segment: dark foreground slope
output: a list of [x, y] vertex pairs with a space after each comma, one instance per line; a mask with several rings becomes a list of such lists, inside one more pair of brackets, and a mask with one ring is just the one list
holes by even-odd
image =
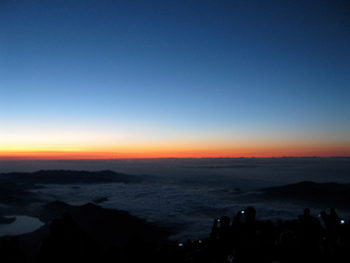
[[39, 247], [44, 238], [50, 235], [49, 224], [54, 218], [59, 219], [63, 213], [70, 213], [77, 225], [86, 235], [89, 253], [97, 260], [117, 259], [123, 256], [119, 251], [125, 251], [125, 247], [137, 240], [140, 244], [156, 244], [168, 242], [167, 237], [172, 233], [170, 229], [161, 228], [148, 223], [146, 221], [130, 215], [124, 211], [120, 211], [105, 209], [90, 203], [80, 206], [72, 206], [65, 203], [57, 201], [45, 205], [38, 211], [36, 216], [46, 223], [43, 227], [33, 232], [17, 236], [20, 242], [20, 246], [23, 250], [29, 262], [36, 262]]
[[[143, 180], [139, 177], [129, 176], [108, 171], [104, 172], [40, 171], [36, 173], [24, 174], [0, 174], [0, 215], [11, 215], [6, 209], [17, 207], [17, 211], [37, 217], [47, 224], [43, 227], [34, 232], [17, 236], [29, 262], [35, 262], [40, 243], [50, 234], [48, 223], [52, 220], [60, 217], [63, 213], [68, 212], [72, 215], [78, 226], [83, 229], [89, 242], [89, 251], [93, 260], [84, 262], [214, 262], [210, 260], [222, 255], [220, 239], [211, 240], [207, 243], [201, 242], [199, 252], [197, 247], [188, 249], [185, 258], [178, 249], [164, 250], [159, 250], [159, 243], [174, 247], [167, 237], [173, 234], [171, 229], [163, 228], [152, 225], [141, 219], [131, 216], [127, 212], [105, 209], [89, 203], [81, 206], [72, 206], [62, 202], [48, 202], [45, 197], [32, 192], [29, 190], [49, 183], [74, 184], [104, 182], [116, 182], [131, 183]], [[260, 189], [266, 198], [277, 199], [287, 203], [291, 200], [295, 202], [299, 201], [304, 204], [308, 201], [313, 204], [319, 204], [324, 209], [331, 207], [349, 209], [349, 186], [335, 183], [320, 184], [312, 182], [300, 182], [300, 183], [270, 188]], [[272, 226], [270, 221], [265, 223], [261, 231], [253, 231], [252, 233], [264, 235], [256, 237], [264, 244], [258, 247], [240, 246], [244, 240], [251, 244], [249, 236], [241, 234], [238, 244], [242, 254], [247, 256], [252, 254], [261, 255], [260, 247], [274, 255], [268, 263], [276, 259], [287, 258], [291, 255], [298, 255], [298, 260], [288, 262], [299, 262], [305, 253], [305, 248], [300, 247], [311, 242], [304, 242], [303, 234], [300, 236], [299, 222], [285, 222], [285, 227], [281, 230]], [[311, 253], [309, 257], [325, 258], [324, 263], [335, 257], [340, 258], [350, 249], [350, 227], [347, 223], [341, 226], [348, 231], [340, 231], [343, 235], [341, 242], [332, 240], [324, 245], [324, 229], [321, 234], [313, 235], [317, 237], [317, 251]], [[189, 258], [195, 258], [193, 253], [200, 252], [201, 261], [187, 260]], [[25, 208], [36, 202], [35, 209], [31, 209], [29, 214]], [[10, 251], [5, 249], [0, 238], [0, 256], [3, 251]], [[242, 221], [238, 229], [243, 229], [248, 226]], [[277, 255], [274, 251], [276, 243], [280, 242]], [[240, 262], [249, 262], [242, 258]], [[305, 262], [316, 262], [311, 259]], [[326, 249], [324, 253], [322, 249]]]
[[[8, 219], [7, 215], [28, 215], [36, 217], [45, 223], [43, 227], [33, 232], [16, 236], [15, 240], [20, 241], [20, 246], [27, 258], [27, 262], [37, 262], [38, 249], [43, 240], [50, 235], [49, 224], [52, 220], [60, 218], [63, 213], [70, 213], [79, 228], [83, 230], [89, 244], [87, 251], [91, 252], [91, 261], [85, 262], [107, 262], [107, 259], [115, 259], [111, 262], [120, 261], [122, 257], [130, 259], [137, 257], [139, 253], [133, 253], [135, 245], [138, 251], [143, 251], [139, 249], [140, 244], [149, 247], [148, 251], [157, 251], [154, 244], [165, 243], [172, 243], [166, 238], [173, 233], [170, 229], [149, 224], [145, 220], [132, 216], [126, 212], [101, 208], [100, 206], [89, 203], [81, 206], [72, 206], [60, 201], [50, 202], [46, 196], [30, 190], [45, 187], [45, 184], [89, 184], [118, 182], [123, 183], [138, 183], [142, 181], [142, 176], [127, 175], [110, 171], [91, 172], [83, 171], [73, 171], [55, 170], [53, 171], [40, 171], [32, 173], [12, 173], [0, 174], [0, 218], [4, 224], [10, 224], [15, 218]], [[0, 242], [0, 262], [6, 262], [4, 258], [14, 243], [12, 237], [1, 237]], [[45, 262], [57, 262], [53, 259]]]

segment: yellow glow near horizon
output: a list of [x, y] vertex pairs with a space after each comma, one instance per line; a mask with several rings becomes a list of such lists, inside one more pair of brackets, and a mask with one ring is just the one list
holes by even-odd
[[239, 132], [211, 132], [209, 137], [208, 133], [198, 134], [180, 134], [169, 131], [166, 135], [158, 134], [154, 129], [129, 132], [125, 131], [103, 132], [89, 130], [85, 131], [79, 130], [70, 132], [46, 130], [36, 133], [34, 127], [32, 132], [22, 133], [3, 133], [0, 139], [0, 159], [92, 159], [125, 158], [166, 158], [170, 157], [179, 158], [226, 157], [254, 157], [313, 156], [327, 157], [336, 156], [350, 156], [350, 142], [336, 139], [326, 141], [321, 137], [299, 139], [298, 136], [282, 136], [260, 135], [255, 137], [247, 133]]
[[212, 145], [210, 143], [204, 144], [195, 143], [189, 144], [185, 142], [170, 144], [161, 144], [125, 145], [108, 147], [90, 148], [75, 148], [63, 147], [51, 149], [47, 148], [14, 147], [10, 149], [0, 149], [0, 159], [97, 159], [120, 158], [192, 158], [245, 157], [276, 157], [291, 156], [300, 157], [317, 156], [321, 157], [344, 156], [350, 156], [349, 145], [316, 145], [312, 144], [305, 146], [298, 144], [274, 144], [276, 145], [260, 144], [236, 144], [226, 145], [222, 144]]

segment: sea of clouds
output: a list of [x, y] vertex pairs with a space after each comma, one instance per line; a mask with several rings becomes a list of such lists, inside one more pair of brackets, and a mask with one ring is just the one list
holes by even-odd
[[[67, 185], [46, 185], [45, 189], [34, 190], [47, 194], [51, 200], [60, 200], [73, 205], [80, 205], [89, 202], [95, 202], [103, 207], [127, 211], [131, 214], [147, 220], [158, 225], [174, 228], [178, 231], [171, 239], [182, 241], [189, 239], [202, 239], [209, 236], [214, 219], [225, 215], [231, 217], [248, 206], [254, 206], [257, 211], [257, 217], [262, 220], [270, 219], [274, 221], [279, 218], [286, 219], [295, 219], [303, 211], [304, 205], [278, 200], [266, 200], [258, 189], [266, 187], [282, 185], [307, 180], [322, 182], [335, 181], [341, 183], [349, 183], [349, 159], [318, 159], [288, 158], [286, 159], [180, 159], [140, 160], [106, 160], [84, 161], [46, 161], [22, 163], [22, 167], [16, 169], [28, 169], [25, 171], [34, 171], [42, 169], [66, 169], [95, 171], [108, 169], [129, 174], [142, 175], [145, 180], [141, 183], [122, 183]], [[317, 216], [320, 211], [311, 207], [313, 215]], [[350, 219], [350, 215], [344, 212], [340, 216]], [[7, 169], [11, 169], [8, 164]]]
[[213, 220], [224, 215], [232, 217], [239, 211], [243, 210], [246, 206], [251, 205], [256, 207], [260, 219], [276, 219], [281, 217], [291, 219], [301, 212], [301, 206], [290, 204], [256, 202], [259, 192], [237, 193], [231, 192], [230, 198], [227, 197], [228, 192], [223, 189], [221, 191], [213, 189], [209, 187], [198, 187], [194, 189], [172, 185], [150, 184], [135, 184], [113, 183], [111, 184], [87, 185], [67, 185], [62, 186], [54, 185], [50, 185], [47, 189], [35, 190], [51, 195], [52, 200], [61, 200], [73, 205], [79, 205], [99, 200], [104, 199], [100, 204], [102, 207], [127, 211], [131, 214], [145, 219], [150, 222], [163, 226], [171, 227], [178, 230], [178, 233], [171, 238], [178, 240], [195, 239], [202, 239], [208, 237], [212, 226]]

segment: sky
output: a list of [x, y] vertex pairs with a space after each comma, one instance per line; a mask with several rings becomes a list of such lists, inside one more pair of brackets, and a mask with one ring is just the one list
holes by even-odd
[[332, 0], [219, 0], [128, 0], [40, 1], [5, 0], [0, 2], [0, 159], [154, 158], [163, 157], [270, 157], [293, 156], [350, 156], [350, 1]]

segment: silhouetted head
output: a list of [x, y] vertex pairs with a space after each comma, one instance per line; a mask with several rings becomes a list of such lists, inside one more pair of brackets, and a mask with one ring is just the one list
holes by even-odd
[[245, 214], [246, 220], [247, 221], [253, 221], [255, 220], [256, 212], [255, 208], [251, 206], [250, 206], [246, 208], [245, 211], [244, 216]]
[[305, 213], [303, 214], [309, 216], [311, 212], [312, 211], [308, 208], [304, 208], [303, 212]]
[[323, 217], [327, 216], [327, 213], [325, 211], [321, 211], [320, 213], [321, 217]]
[[222, 216], [220, 220], [221, 224], [222, 227], [226, 227], [229, 226], [230, 222], [230, 218], [226, 216]]

